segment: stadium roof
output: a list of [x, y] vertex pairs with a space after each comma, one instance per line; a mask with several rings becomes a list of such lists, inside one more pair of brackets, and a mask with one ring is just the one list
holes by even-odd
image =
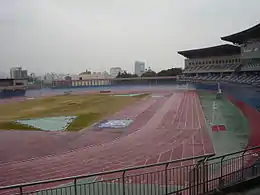
[[228, 44], [226, 44], [222, 45], [216, 46], [204, 48], [191, 50], [181, 51], [180, 51], [177, 53], [187, 58], [202, 58], [216, 56], [224, 56], [231, 55], [240, 54], [240, 47]]
[[250, 39], [260, 38], [260, 23], [248, 29], [231, 35], [223, 37], [221, 37], [221, 39], [227, 41], [238, 44], [242, 44], [246, 41]]

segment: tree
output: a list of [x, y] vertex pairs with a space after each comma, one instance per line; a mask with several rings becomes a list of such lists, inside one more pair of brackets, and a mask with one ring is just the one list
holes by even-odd
[[116, 78], [130, 78], [139, 77], [135, 74], [127, 73], [126, 71], [121, 72], [123, 73], [119, 72]]
[[63, 78], [66, 80], [72, 80], [72, 77], [69, 75], [67, 75]]
[[147, 70], [140, 76], [143, 77], [156, 77], [157, 75], [158, 74], [149, 67], [148, 70]]
[[156, 77], [157, 75], [157, 73], [156, 72], [151, 70], [152, 71], [147, 71], [140, 76], [142, 77]]
[[158, 75], [156, 76], [175, 76], [183, 74], [182, 73], [182, 69], [180, 68], [170, 68], [172, 69], [162, 70], [156, 74]]

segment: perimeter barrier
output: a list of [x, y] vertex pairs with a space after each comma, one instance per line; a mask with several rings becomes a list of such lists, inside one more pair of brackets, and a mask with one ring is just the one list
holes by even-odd
[[260, 176], [260, 171], [259, 152], [260, 146], [216, 157], [212, 154], [182, 159], [161, 163], [118, 170], [87, 175], [81, 175], [77, 176], [37, 182], [0, 187], [0, 194], [7, 194], [32, 195], [30, 194], [41, 195], [162, 195], [169, 194], [182, 195], [186, 194], [193, 195], [197, 195], [225, 188]]

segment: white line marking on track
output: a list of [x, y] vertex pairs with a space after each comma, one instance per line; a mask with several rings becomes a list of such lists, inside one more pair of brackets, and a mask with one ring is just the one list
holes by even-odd
[[[202, 135], [202, 131], [201, 122], [199, 117], [201, 117], [201, 115], [199, 115], [199, 110], [198, 110], [199, 108], [202, 115], [203, 113], [202, 107], [200, 103], [199, 101], [198, 103], [199, 100], [197, 95], [196, 100], [197, 104], [196, 102], [197, 113], [199, 122], [200, 126], [199, 124], [201, 130], [198, 132], [200, 132], [200, 136], [203, 144], [203, 151], [205, 155], [206, 152], [205, 147], [204, 143], [205, 145], [204, 139]], [[206, 122], [205, 116], [204, 119]]]
[[200, 130], [202, 128], [200, 119], [200, 115], [198, 114], [200, 114], [198, 109], [198, 105], [199, 101], [198, 103], [198, 98], [196, 95], [195, 99], [196, 97], [196, 105], [195, 103], [196, 107], [196, 113], [199, 125]]
[[[183, 93], [181, 97], [180, 96], [178, 100], [180, 101], [177, 103], [179, 103], [177, 107], [176, 113], [174, 119], [172, 121], [172, 125], [177, 124], [175, 123], [179, 113], [179, 110], [181, 106], [183, 99], [184, 95], [183, 97]], [[177, 128], [177, 127], [178, 126], [174, 127]], [[179, 93], [178, 95], [180, 95]]]
[[[184, 154], [184, 147], [185, 149], [184, 144], [184, 139], [181, 143], [182, 147], [182, 151], [181, 158], [183, 158]], [[183, 162], [181, 160], [181, 166], [183, 166]]]
[[144, 165], [146, 165], [149, 158], [146, 158]]
[[213, 101], [212, 108], [212, 119], [210, 124], [213, 125], [215, 121], [217, 106], [217, 105], [215, 101]]
[[[185, 92], [181, 102], [181, 106], [179, 107], [178, 112], [179, 113], [177, 122], [178, 122], [176, 126], [177, 129], [180, 129], [179, 124], [180, 126], [181, 119], [183, 112], [184, 108], [183, 110], [183, 104], [185, 103], [186, 97]], [[180, 113], [179, 111], [180, 109]]]
[[[175, 145], [177, 146], [173, 148], [175, 148], [182, 144], [183, 145], [182, 149], [182, 153], [181, 158], [185, 158], [186, 157], [182, 154], [184, 154], [185, 146], [185, 142], [186, 142], [193, 136], [198, 132], [196, 131], [192, 133], [189, 138], [185, 139], [184, 140], [179, 143], [181, 144]], [[182, 163], [181, 161], [181, 165], [182, 167]]]
[[193, 92], [193, 96], [191, 100], [191, 114], [192, 112], [191, 119], [191, 127], [193, 128], [197, 128], [195, 127], [194, 126], [194, 94]]
[[[194, 144], [195, 146], [194, 136], [196, 135], [193, 135], [192, 138], [192, 145], [193, 147], [192, 148], [193, 156], [195, 156], [195, 151]], [[193, 164], [195, 164], [195, 159], [193, 159]]]
[[187, 127], [188, 119], [188, 110], [190, 106], [190, 101], [189, 92], [187, 92], [186, 96], [187, 94], [187, 104], [185, 104], [185, 108], [184, 106], [185, 110], [186, 114], [185, 112], [186, 115], [185, 116], [184, 129]]
[[157, 163], [159, 163], [161, 156], [164, 152], [161, 152], [159, 155], [158, 160], [157, 158]]

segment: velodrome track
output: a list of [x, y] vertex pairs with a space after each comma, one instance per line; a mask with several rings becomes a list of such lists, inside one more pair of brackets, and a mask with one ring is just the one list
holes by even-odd
[[[98, 131], [91, 127], [71, 136], [69, 132], [63, 132], [49, 133], [42, 137], [36, 134], [46, 134], [46, 132], [19, 132], [14, 131], [10, 132], [6, 131], [1, 132], [1, 143], [9, 135], [9, 139], [13, 138], [17, 141], [12, 143], [18, 147], [10, 148], [6, 147], [5, 157], [3, 154], [3, 148], [1, 148], [0, 158], [2, 162], [0, 165], [0, 186], [10, 185], [20, 183], [51, 179], [104, 171], [122, 168], [149, 164], [199, 155], [214, 153], [210, 138], [208, 134], [203, 111], [198, 96], [195, 91], [177, 90], [179, 91], [167, 90], [154, 91], [151, 93], [162, 97], [150, 97], [137, 103], [136, 104], [117, 113], [108, 119], [116, 119], [129, 118], [135, 121], [120, 134], [112, 133], [110, 129]], [[173, 165], [175, 166], [191, 164], [195, 162], [186, 162]], [[19, 150], [21, 143], [25, 145]], [[19, 137], [23, 140], [20, 144]], [[33, 144], [32, 139], [37, 139]], [[53, 148], [54, 152], [50, 152]]]

